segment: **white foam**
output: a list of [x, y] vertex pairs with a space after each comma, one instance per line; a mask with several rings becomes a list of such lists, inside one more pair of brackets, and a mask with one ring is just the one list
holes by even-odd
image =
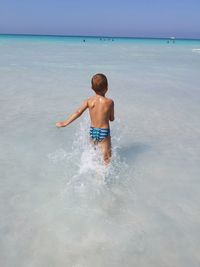
[[197, 49], [192, 49], [193, 52], [200, 53], [200, 48], [195, 48]]

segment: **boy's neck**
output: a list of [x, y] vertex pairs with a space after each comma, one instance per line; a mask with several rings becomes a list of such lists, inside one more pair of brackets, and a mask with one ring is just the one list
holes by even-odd
[[97, 96], [101, 96], [105, 97], [105, 93], [96, 93]]

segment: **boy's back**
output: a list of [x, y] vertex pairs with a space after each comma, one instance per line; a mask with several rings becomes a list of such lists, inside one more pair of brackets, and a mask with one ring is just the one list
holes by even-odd
[[88, 100], [88, 105], [91, 121], [91, 126], [97, 128], [109, 128], [109, 120], [113, 121], [114, 119], [114, 112], [113, 108], [114, 104], [112, 100], [104, 96], [98, 95], [97, 95], [90, 97]]

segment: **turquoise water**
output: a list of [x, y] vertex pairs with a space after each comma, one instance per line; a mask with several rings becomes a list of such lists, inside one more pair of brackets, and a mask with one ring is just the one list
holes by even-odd
[[189, 45], [199, 45], [200, 43], [200, 39], [176, 39], [174, 40], [170, 38], [172, 37], [166, 38], [139, 38], [123, 37], [119, 37], [93, 36], [95, 37], [87, 36], [63, 36], [41, 35], [18, 35], [0, 34], [0, 38], [2, 41], [13, 39], [16, 41], [38, 41], [40, 42], [45, 41], [50, 42], [48, 41], [56, 42], [54, 41], [61, 42], [66, 42], [79, 43], [84, 41], [88, 43], [98, 43], [102, 42], [107, 44], [112, 42], [112, 46], [114, 43], [139, 44], [143, 43], [146, 44], [159, 44], [159, 45], [168, 43], [169, 44], [184, 45], [188, 44]]
[[[200, 216], [199, 209], [200, 180], [199, 156], [200, 146], [199, 138], [200, 132], [200, 75], [200, 41], [177, 40], [168, 44], [167, 40], [114, 38], [114, 41], [106, 39], [79, 37], [8, 36], [0, 35], [0, 127], [1, 131], [0, 140], [0, 194], [1, 198], [0, 213], [0, 255], [2, 266], [42, 267], [57, 266], [84, 267], [159, 266], [194, 267], [199, 266], [200, 234], [199, 228]], [[66, 118], [70, 114], [92, 93], [90, 79], [96, 72], [102, 72], [107, 75], [109, 82], [108, 96], [114, 98], [116, 111], [116, 119], [111, 125], [113, 152], [112, 164], [107, 170], [102, 166], [99, 151], [93, 151], [88, 141], [89, 118], [87, 112], [67, 128], [57, 129], [55, 123]]]

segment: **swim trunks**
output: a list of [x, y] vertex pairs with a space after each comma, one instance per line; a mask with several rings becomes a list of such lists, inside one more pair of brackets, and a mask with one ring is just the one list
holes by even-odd
[[110, 129], [108, 128], [96, 128], [91, 126], [90, 129], [90, 134], [91, 138], [95, 141], [100, 142], [105, 139], [105, 138], [110, 136]]

